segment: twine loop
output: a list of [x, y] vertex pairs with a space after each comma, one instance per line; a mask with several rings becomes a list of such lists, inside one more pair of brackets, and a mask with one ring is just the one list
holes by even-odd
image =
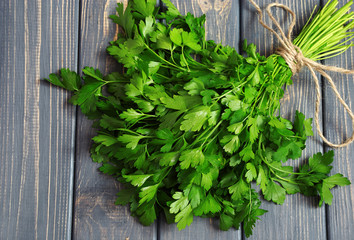
[[[263, 13], [260, 7], [252, 0], [248, 0], [256, 9], [259, 15], [259, 23], [265, 28], [274, 34], [281, 44], [281, 46], [277, 49], [276, 53], [283, 57], [289, 66], [293, 74], [297, 74], [304, 67], [308, 68], [314, 80], [316, 87], [315, 120], [317, 131], [322, 140], [329, 146], [338, 148], [347, 146], [354, 141], [354, 114], [341, 96], [333, 80], [326, 72], [327, 71], [335, 72], [345, 74], [354, 74], [354, 70], [350, 70], [333, 66], [327, 66], [314, 61], [304, 56], [300, 48], [293, 44], [292, 35], [296, 20], [296, 15], [290, 8], [283, 4], [277, 3], [271, 3], [266, 7], [266, 11], [269, 17], [280, 33], [278, 33], [272, 28], [263, 22]], [[353, 132], [350, 138], [346, 139], [342, 144], [336, 144], [331, 142], [324, 136], [319, 123], [319, 117], [321, 98], [321, 90], [318, 77], [317, 78], [316, 71], [327, 80], [339, 102], [340, 102], [352, 120]], [[287, 34], [286, 36], [282, 28], [271, 12], [271, 8], [276, 7], [283, 9], [293, 17]]]

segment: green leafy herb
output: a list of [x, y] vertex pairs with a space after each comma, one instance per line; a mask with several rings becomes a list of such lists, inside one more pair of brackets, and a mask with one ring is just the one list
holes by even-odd
[[[97, 70], [90, 68], [83, 69], [83, 77], [67, 69], [62, 69], [59, 75], [51, 74], [47, 80], [55, 85], [74, 92], [71, 102], [80, 106], [82, 112], [95, 121], [94, 126], [99, 129], [98, 135], [94, 137], [91, 152], [93, 161], [102, 163], [101, 171], [118, 179], [126, 187], [118, 193], [117, 204], [130, 204], [132, 215], [137, 216], [144, 225], [150, 225], [160, 213], [164, 213], [167, 220], [176, 222], [179, 230], [191, 224], [194, 216], [220, 217], [220, 228], [225, 231], [232, 227], [239, 228], [242, 222], [246, 236], [250, 236], [255, 223], [266, 211], [260, 208], [259, 194], [252, 188], [251, 183], [256, 182], [264, 199], [279, 204], [283, 203], [287, 194], [301, 193], [310, 196], [319, 195], [321, 199], [319, 205], [332, 203], [331, 188], [350, 184], [349, 180], [340, 174], [330, 175], [333, 152], [315, 155], [297, 169], [284, 164], [287, 160], [300, 158], [307, 138], [312, 135], [312, 120], [297, 112], [293, 123], [278, 115], [279, 101], [284, 95], [284, 86], [291, 84], [292, 73], [282, 57], [274, 54], [267, 58], [258, 54], [255, 45], [244, 43], [245, 56], [241, 55], [233, 48], [205, 40], [205, 16], [195, 17], [189, 13], [183, 16], [169, 0], [162, 0], [166, 7], [160, 9], [156, 7], [156, 0], [132, 0], [124, 10], [123, 4], [119, 3], [117, 9], [118, 16], [110, 16], [123, 30], [106, 50], [125, 68], [124, 73], [114, 73], [104, 76]], [[296, 40], [306, 56], [315, 60], [334, 55], [347, 49], [349, 45], [341, 44], [340, 40], [353, 34], [347, 32], [354, 24], [348, 22], [353, 14], [345, 14], [353, 2], [336, 11], [337, 1], [331, 1], [306, 27]], [[317, 28], [324, 28], [324, 32], [317, 34]], [[335, 32], [338, 38], [328, 41]], [[339, 37], [336, 31], [342, 32]]]

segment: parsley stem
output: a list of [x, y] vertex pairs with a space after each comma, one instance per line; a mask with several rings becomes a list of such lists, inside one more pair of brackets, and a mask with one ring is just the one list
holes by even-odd
[[251, 185], [249, 182], [249, 195], [250, 199], [249, 204], [249, 216], [251, 214], [252, 206], [252, 195], [251, 188], [252, 190]]
[[155, 73], [155, 75], [157, 75], [162, 78], [170, 80], [172, 79], [168, 77], [158, 73]]
[[130, 129], [121, 128], [117, 128], [117, 130], [128, 132], [142, 137], [143, 138], [153, 138], [153, 136], [148, 136], [142, 135], [133, 131], [129, 130]]
[[186, 71], [185, 69], [174, 64], [173, 64], [165, 59], [163, 58], [153, 50], [144, 42], [145, 47], [157, 57], [163, 62], [166, 63], [171, 66], [180, 70], [184, 72], [185, 71]]
[[199, 67], [206, 68], [208, 67], [206, 65], [199, 62], [194, 59], [193, 57], [188, 54], [186, 55], [186, 59], [190, 60], [192, 64], [197, 65], [194, 67], [198, 67], [197, 66]]
[[141, 135], [137, 133], [128, 129], [124, 128], [117, 128], [117, 130], [122, 131], [128, 132], [134, 134], [139, 135], [139, 136]]
[[173, 54], [174, 54], [174, 49], [173, 49], [169, 52], [171, 52], [171, 56], [172, 62], [176, 65], [178, 64], [175, 62]]
[[217, 131], [217, 129], [223, 122], [223, 120], [221, 120], [213, 129], [208, 135], [205, 139], [201, 146], [200, 147], [201, 149], [212, 134], [213, 134], [216, 129]]
[[157, 116], [155, 115], [143, 114], [146, 115], [142, 117], [137, 119], [138, 120], [135, 120], [130, 126], [129, 124], [129, 128], [131, 128], [137, 123], [142, 120], [153, 117], [155, 118]]
[[315, 61], [327, 59], [341, 53], [354, 44], [347, 44], [341, 41], [345, 39], [349, 39], [354, 36], [354, 32], [348, 32], [348, 30], [354, 26], [353, 17], [353, 13], [349, 11], [354, 1], [350, 1], [338, 10], [337, 7], [339, 3], [338, 0], [334, 0], [329, 2], [321, 9], [323, 10], [317, 12], [313, 19], [308, 21], [298, 37], [292, 42], [299, 47], [306, 58], [309, 58]]
[[[215, 134], [215, 135], [209, 142], [209, 144], [213, 142], [215, 139], [216, 137], [217, 139], [218, 135], [223, 131], [219, 131], [219, 132]], [[210, 146], [208, 145], [206, 148], [207, 148]]]
[[268, 162], [262, 155], [260, 155], [264, 163], [266, 163], [266, 164], [271, 170], [273, 169], [280, 172], [286, 173], [292, 175], [305, 175], [309, 173], [307, 173], [291, 172], [280, 169], [276, 167], [275, 167]]
[[184, 50], [184, 46], [182, 46], [181, 51], [181, 55], [183, 58], [185, 64], [188, 70], [189, 71], [190, 71], [187, 61], [185, 57]]
[[200, 134], [198, 136], [191, 145], [192, 146], [194, 146], [195, 145], [203, 139], [204, 135], [208, 133], [208, 131], [213, 127], [210, 127], [206, 130], [205, 130]]
[[217, 101], [229, 94], [235, 90], [234, 89], [227, 91], [227, 92], [220, 96], [218, 97], [214, 97], [216, 98], [212, 99]]
[[162, 182], [167, 176], [170, 172], [172, 170], [173, 166], [169, 167], [169, 168], [167, 172], [166, 172], [159, 182], [160, 185]]
[[[279, 179], [290, 183], [295, 184], [297, 185], [298, 183], [285, 178], [281, 177], [275, 173], [275, 172], [271, 170], [272, 172], [276, 177], [277, 178]], [[275, 180], [277, 180], [276, 178]], [[273, 181], [273, 178], [272, 179]]]

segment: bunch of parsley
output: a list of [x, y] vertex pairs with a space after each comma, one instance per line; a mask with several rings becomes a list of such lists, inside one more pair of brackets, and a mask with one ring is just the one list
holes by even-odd
[[138, 217], [142, 224], [151, 225], [160, 213], [164, 213], [168, 222], [177, 222], [177, 228], [182, 229], [191, 224], [194, 216], [220, 217], [220, 229], [226, 230], [232, 227], [239, 228], [242, 222], [246, 236], [251, 236], [255, 221], [267, 211], [260, 208], [259, 194], [251, 187], [251, 182], [256, 182], [266, 200], [282, 204], [287, 194], [301, 193], [310, 196], [320, 195], [321, 203], [331, 204], [332, 199], [331, 188], [350, 184], [349, 180], [340, 174], [329, 176], [333, 159], [333, 151], [324, 154], [318, 153], [297, 169], [283, 165], [287, 160], [300, 158], [307, 137], [313, 135], [311, 124], [312, 120], [297, 111], [294, 123], [278, 116], [279, 102], [284, 93], [283, 86], [291, 83], [292, 72], [282, 57], [275, 55], [266, 58], [257, 54], [255, 45], [243, 44], [247, 57], [238, 54], [234, 48], [206, 40], [204, 26], [205, 16], [195, 17], [189, 13], [183, 17], [169, 0], [162, 0], [167, 8], [160, 9], [156, 7], [156, 0], [129, 0], [126, 10], [120, 2], [117, 8], [118, 16], [110, 16], [123, 30], [116, 41], [112, 41], [107, 50], [124, 68], [124, 73], [114, 72], [104, 77], [99, 70], [87, 67], [83, 69], [83, 77], [67, 69], [62, 69], [59, 75], [51, 74], [48, 80], [53, 84], [74, 92], [71, 103], [79, 105], [83, 113], [95, 121], [93, 126], [99, 130], [91, 149], [93, 161], [102, 163], [101, 171], [118, 179], [126, 187], [118, 193], [117, 204], [130, 204], [131, 214]]

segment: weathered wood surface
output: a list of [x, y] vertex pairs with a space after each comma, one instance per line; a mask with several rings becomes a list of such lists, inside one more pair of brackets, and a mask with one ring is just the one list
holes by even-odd
[[[106, 73], [119, 68], [105, 52], [108, 43], [117, 34], [118, 29], [107, 17], [115, 12], [116, 0], [78, 0], [58, 1], [27, 0], [23, 1], [0, 1], [0, 187], [0, 239], [127, 239], [216, 239], [247, 239], [241, 231], [232, 230], [228, 232], [218, 231], [218, 222], [213, 219], [195, 218], [191, 227], [179, 232], [175, 225], [167, 225], [162, 218], [153, 226], [143, 227], [130, 215], [128, 207], [114, 206], [115, 197], [120, 185], [112, 179], [98, 172], [98, 165], [91, 161], [89, 152], [90, 140], [95, 133], [91, 128], [91, 123], [79, 112], [76, 120], [76, 109], [66, 102], [70, 94], [39, 80], [62, 67], [74, 69], [90, 66], [97, 68]], [[278, 206], [264, 201], [263, 208], [269, 210], [256, 225], [252, 239], [352, 239], [354, 232], [354, 185], [334, 190], [333, 206], [318, 208], [318, 198], [309, 198], [299, 195], [288, 196], [283, 206]], [[258, 24], [258, 18], [253, 7], [245, 0], [173, 0], [182, 13], [189, 11], [196, 15], [207, 14], [207, 38], [238, 48], [240, 42], [245, 38], [256, 44], [262, 54], [271, 55], [278, 45], [278, 41]], [[284, 117], [293, 119], [296, 108], [309, 117], [314, 117], [314, 84], [307, 70], [305, 70], [293, 78], [294, 84], [290, 86], [283, 100], [281, 112]], [[349, 136], [353, 129], [350, 120], [334, 97], [331, 88], [324, 82], [323, 86], [323, 129], [328, 139], [338, 142]], [[354, 183], [352, 157], [354, 149], [352, 145], [347, 148], [335, 150], [334, 172], [341, 172]], [[299, 1], [279, 0], [293, 9], [298, 16], [296, 33], [304, 25], [314, 6], [321, 1], [303, 0]], [[340, 92], [348, 104], [353, 107], [352, 93], [354, 89], [353, 77], [333, 74]], [[307, 149], [302, 159], [292, 163], [296, 166], [314, 153], [328, 150], [317, 135], [308, 140]], [[353, 68], [354, 49], [350, 49], [346, 54], [324, 62], [327, 64]], [[279, 9], [273, 12], [284, 28], [289, 21]], [[273, 0], [258, 0], [262, 7]]]
[[[333, 165], [333, 172], [339, 172], [348, 177], [352, 184], [343, 188], [333, 189], [334, 196], [332, 206], [326, 206], [327, 214], [328, 240], [345, 239], [354, 239], [354, 163], [353, 159], [354, 153], [354, 146], [351, 146], [341, 149], [335, 149], [335, 159]], [[331, 141], [335, 143], [340, 143], [352, 135], [354, 129], [349, 115], [345, 113], [344, 109], [341, 104], [337, 101], [329, 84], [323, 78], [323, 99], [322, 103], [324, 107], [323, 123], [325, 136]], [[337, 87], [341, 95], [347, 104], [353, 109], [354, 105], [354, 79], [353, 75], [332, 74], [331, 75], [335, 81]], [[325, 65], [331, 65], [340, 66], [345, 68], [354, 69], [354, 50], [352, 47], [344, 54], [338, 57], [324, 61]], [[326, 146], [324, 150], [330, 150]], [[344, 5], [344, 1], [339, 5]]]
[[75, 126], [75, 108], [67, 103], [69, 94], [63, 90], [53, 88], [47, 83], [41, 80], [53, 71], [57, 71], [60, 67], [69, 67], [76, 70], [77, 63], [78, 33], [78, 0], [66, 0], [46, 1], [38, 0], [26, 1], [0, 1], [0, 154], [0, 239], [67, 239], [71, 237], [72, 215], [74, 138]]
[[[352, 185], [344, 188], [333, 189], [333, 193], [334, 197], [332, 206], [327, 207], [328, 230], [328, 239], [332, 240], [339, 239], [352, 239], [354, 235], [354, 187]], [[353, 129], [351, 121], [348, 115], [344, 113], [344, 109], [339, 102], [335, 101], [335, 97], [329, 85], [324, 83], [324, 123], [325, 135], [332, 141], [338, 143], [351, 136]], [[335, 159], [333, 172], [339, 172], [348, 177], [353, 184], [354, 178], [353, 174], [354, 170], [354, 165], [353, 160], [354, 150], [352, 146], [344, 149], [335, 150]], [[338, 74], [331, 74], [334, 78], [339, 91], [349, 106], [354, 106], [353, 92], [354, 86], [354, 80], [353, 76], [345, 76]], [[341, 57], [331, 60], [324, 61], [329, 65], [336, 65], [349, 68], [354, 66], [353, 55], [354, 57], [354, 52], [352, 48], [348, 53]]]

